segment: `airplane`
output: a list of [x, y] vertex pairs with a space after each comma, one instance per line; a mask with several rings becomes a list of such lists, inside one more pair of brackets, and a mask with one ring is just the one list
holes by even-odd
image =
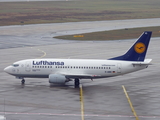
[[16, 77], [17, 78], [22, 79], [21, 83], [23, 84], [25, 83], [25, 79], [23, 78], [49, 78], [49, 83], [54, 84], [64, 84], [69, 81], [74, 80], [74, 83], [75, 87], [78, 87], [81, 79], [89, 79], [93, 80], [94, 79], [112, 77], [120, 75], [122, 75], [133, 72], [143, 69], [147, 68], [151, 63], [152, 59], [145, 59], [146, 54], [150, 40], [152, 33], [151, 31], [145, 31], [124, 55], [108, 59], [101, 60], [97, 59], [49, 59], [45, 58], [41, 59], [29, 59], [23, 60], [16, 62], [9, 66], [4, 69], [5, 72]]
[[6, 120], [6, 117], [1, 115], [0, 116], [0, 120]]

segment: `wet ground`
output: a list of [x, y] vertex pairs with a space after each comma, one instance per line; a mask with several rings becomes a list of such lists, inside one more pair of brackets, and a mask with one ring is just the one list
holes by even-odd
[[[0, 37], [1, 41], [0, 57], [1, 55], [0, 66], [0, 113], [2, 114], [6, 113], [7, 120], [55, 120], [62, 120], [66, 119], [75, 120], [80, 120], [81, 116], [80, 93], [79, 88], [74, 88], [72, 80], [64, 86], [56, 85], [50, 87], [47, 79], [26, 79], [26, 84], [22, 86], [20, 80], [3, 72], [3, 69], [14, 62], [19, 60], [31, 58], [38, 58], [42, 57], [47, 58], [64, 58], [105, 59], [121, 55], [126, 52], [135, 40], [125, 40], [92, 42], [94, 41], [82, 42], [68, 41], [57, 43], [50, 43], [51, 37], [41, 42], [40, 36], [38, 34], [42, 35], [42, 31], [45, 31], [43, 35], [48, 37], [49, 33], [46, 29], [33, 34], [36, 29], [31, 26], [25, 29], [17, 30], [11, 27], [4, 27], [0, 28], [1, 33]], [[134, 117], [122, 88], [122, 84], [125, 86], [130, 97], [133, 105], [137, 114], [141, 120], [160, 120], [160, 93], [160, 84], [159, 80], [160, 76], [159, 72], [160, 66], [159, 53], [160, 49], [159, 45], [160, 43], [159, 38], [152, 38], [150, 44], [147, 55], [147, 58], [153, 58], [153, 64], [146, 69], [133, 73], [121, 76], [110, 78], [99, 79], [91, 81], [92, 80], [80, 80], [83, 86], [84, 110], [84, 118], [88, 120], [134, 120]], [[2, 31], [7, 28], [8, 28], [8, 32], [6, 33]], [[2, 40], [5, 35], [9, 40], [8, 42], [6, 38]], [[39, 41], [37, 45], [35, 41]], [[45, 41], [48, 42], [44, 45]], [[66, 26], [65, 29], [62, 33], [66, 30]]]
[[30, 25], [4, 26], [0, 27], [0, 49], [18, 47], [35, 46], [42, 45], [59, 44], [63, 43], [76, 42], [74, 41], [59, 40], [52, 38], [55, 36], [67, 35], [78, 34], [93, 32], [98, 31], [112, 30], [130, 28], [139, 27], [156, 26], [160, 26], [160, 18], [156, 18], [152, 19], [148, 19], [120, 20], [101, 21], [85, 22], [80, 22], [60, 23], [46, 24]]

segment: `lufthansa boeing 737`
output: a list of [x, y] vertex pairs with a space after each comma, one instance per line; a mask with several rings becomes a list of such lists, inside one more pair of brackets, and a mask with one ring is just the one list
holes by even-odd
[[79, 86], [79, 80], [82, 79], [94, 79], [111, 77], [125, 74], [140, 70], [148, 67], [151, 63], [150, 63], [152, 59], [145, 59], [146, 54], [150, 40], [152, 32], [147, 31], [143, 33], [133, 45], [124, 55], [108, 59], [108, 60], [83, 59], [33, 59], [29, 59], [23, 60], [16, 62], [9, 66], [4, 69], [4, 71], [11, 75], [15, 76], [17, 78], [22, 79], [22, 84], [26, 83], [25, 82], [24, 78], [49, 78], [49, 83], [54, 83], [63, 84], [72, 80], [76, 81], [75, 82], [75, 86]]

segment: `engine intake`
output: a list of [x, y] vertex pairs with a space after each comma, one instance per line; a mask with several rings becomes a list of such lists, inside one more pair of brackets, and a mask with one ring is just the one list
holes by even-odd
[[62, 75], [58, 74], [50, 74], [49, 77], [49, 83], [60, 84], [66, 84], [64, 83], [68, 81], [66, 77]]

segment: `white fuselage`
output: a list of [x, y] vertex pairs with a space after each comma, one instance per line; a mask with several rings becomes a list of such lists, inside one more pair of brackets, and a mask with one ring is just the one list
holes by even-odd
[[145, 59], [146, 54], [152, 32], [148, 31], [145, 31], [131, 47], [126, 53], [120, 56], [108, 59], [108, 60], [83, 59], [29, 59], [16, 62], [12, 65], [5, 68], [4, 71], [12, 75], [22, 79], [21, 83], [24, 84], [25, 82], [24, 78], [28, 77], [35, 78], [49, 78], [49, 83], [57, 83], [59, 84], [71, 81], [73, 78], [75, 82], [75, 87], [79, 86], [79, 80], [82, 79], [92, 79], [110, 77], [125, 74], [143, 69], [148, 67], [151, 63], [150, 63], [152, 59]]
[[10, 74], [20, 78], [28, 77], [41, 78], [48, 78], [50, 74], [57, 74], [66, 75], [70, 76], [70, 78], [77, 76], [80, 78], [92, 79], [93, 78], [102, 78], [115, 76], [132, 72], [146, 68], [149, 65], [144, 64], [144, 65], [139, 64], [133, 65], [133, 63], [137, 63], [138, 62], [130, 61], [110, 60], [106, 60], [82, 59], [26, 59], [28, 60], [24, 60], [16, 62], [13, 65], [6, 68], [5, 67], [5, 71]]

